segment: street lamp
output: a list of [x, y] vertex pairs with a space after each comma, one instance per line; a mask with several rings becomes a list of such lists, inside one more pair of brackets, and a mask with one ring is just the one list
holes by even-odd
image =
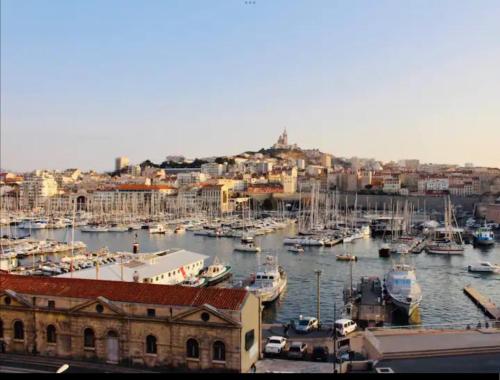
[[322, 272], [321, 270], [316, 270], [315, 273], [317, 276], [317, 315], [318, 325], [319, 327], [321, 323], [320, 320], [320, 276]]

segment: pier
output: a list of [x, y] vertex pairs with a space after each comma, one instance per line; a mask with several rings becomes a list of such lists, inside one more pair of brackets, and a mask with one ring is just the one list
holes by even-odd
[[380, 279], [376, 277], [362, 277], [353, 294], [345, 294], [346, 305], [350, 303], [352, 308], [351, 313], [352, 319], [358, 323], [361, 327], [366, 326], [381, 326], [390, 319], [390, 313], [386, 313], [386, 307], [382, 295], [382, 289]]
[[488, 316], [496, 320], [500, 320], [500, 309], [489, 299], [484, 296], [477, 290], [471, 286], [468, 285], [463, 288], [465, 294]]

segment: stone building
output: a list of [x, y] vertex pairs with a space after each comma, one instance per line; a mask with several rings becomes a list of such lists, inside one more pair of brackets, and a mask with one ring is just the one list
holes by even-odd
[[186, 370], [209, 370], [247, 372], [258, 359], [261, 351], [261, 309], [259, 299], [245, 289], [198, 288], [138, 283], [0, 274], [0, 338], [7, 352], [20, 353], [120, 364], [135, 364], [153, 367], [179, 368]]

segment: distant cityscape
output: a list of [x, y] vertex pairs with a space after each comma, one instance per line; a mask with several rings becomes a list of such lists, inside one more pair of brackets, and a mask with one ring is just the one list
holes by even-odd
[[[181, 203], [188, 208], [200, 203], [221, 213], [230, 212], [238, 208], [238, 204], [251, 198], [261, 201], [267, 197], [292, 196], [297, 193], [310, 191], [313, 186], [317, 186], [323, 191], [355, 192], [361, 194], [387, 194], [405, 196], [437, 196], [448, 194], [461, 197], [476, 196], [489, 196], [493, 199], [500, 197], [500, 168], [477, 167], [470, 163], [458, 165], [421, 163], [418, 159], [403, 159], [396, 162], [382, 162], [372, 158], [343, 158], [314, 149], [301, 149], [298, 144], [289, 144], [286, 128], [270, 148], [244, 152], [238, 155], [189, 159], [181, 155], [167, 155], [164, 162], [157, 164], [147, 160], [139, 164], [132, 164], [126, 156], [115, 158], [114, 170], [103, 173], [72, 168], [62, 171], [37, 169], [29, 173], [2, 172], [0, 176], [2, 209], [11, 210], [26, 210], [40, 208], [55, 210], [69, 210], [71, 204], [79, 203], [79, 207], [109, 210], [125, 193], [143, 194], [139, 204], [144, 204], [144, 198], [155, 194], [160, 203]], [[488, 214], [489, 218], [496, 221], [500, 219], [498, 207], [494, 204]]]

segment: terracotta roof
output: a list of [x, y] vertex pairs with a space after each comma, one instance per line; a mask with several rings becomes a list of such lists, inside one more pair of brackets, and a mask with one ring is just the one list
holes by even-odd
[[113, 281], [29, 276], [5, 274], [0, 273], [0, 293], [8, 289], [24, 294], [34, 295], [92, 299], [101, 296], [113, 301], [162, 305], [183, 306], [200, 306], [204, 304], [208, 304], [218, 309], [229, 310], [240, 310], [249, 291], [242, 289], [214, 288], [195, 288], [189, 287]]

